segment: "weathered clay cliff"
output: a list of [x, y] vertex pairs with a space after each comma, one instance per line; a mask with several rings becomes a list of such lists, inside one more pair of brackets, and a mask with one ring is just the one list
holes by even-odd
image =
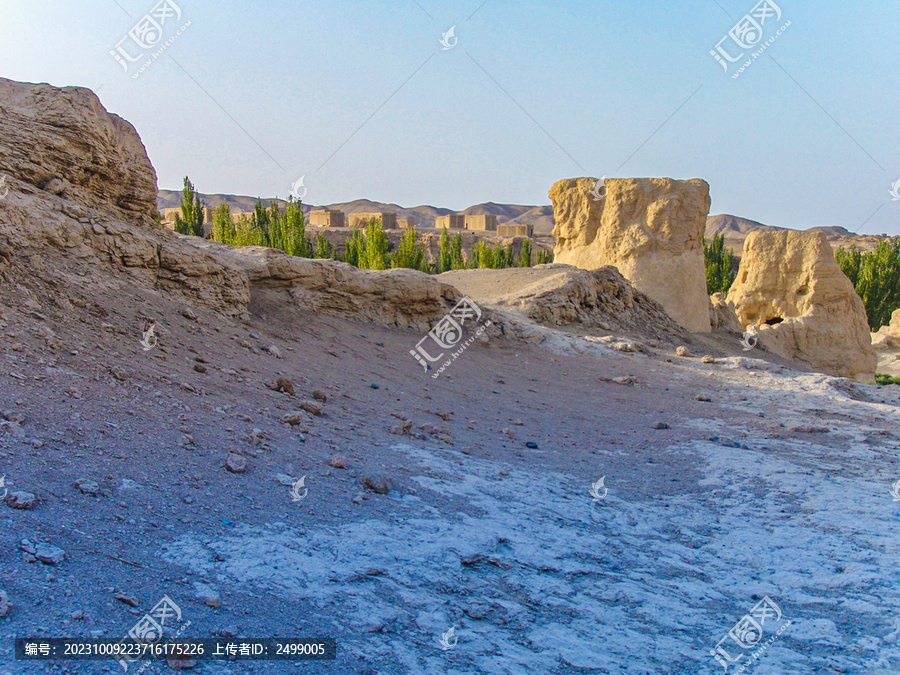
[[[299, 259], [274, 250], [232, 248], [176, 234], [156, 224], [156, 175], [134, 126], [105, 110], [93, 92], [83, 88], [21, 83], [0, 79], [0, 174], [5, 175], [9, 194], [0, 201], [0, 258], [33, 269], [49, 269], [51, 275], [71, 284], [114, 284], [107, 272], [126, 273], [143, 286], [175, 294], [232, 316], [246, 315], [253, 294], [264, 289], [285, 289], [284, 299], [306, 309], [356, 316], [381, 324], [426, 328], [452, 307], [458, 291], [424, 274], [407, 270], [377, 272], [358, 270], [341, 262]], [[56, 265], [50, 258], [62, 255], [72, 264]]]
[[832, 249], [825, 235], [820, 232], [779, 231], [750, 233], [745, 243], [738, 275], [728, 294], [728, 302], [734, 306], [743, 327], [757, 326], [762, 343], [774, 352], [825, 373], [865, 380], [872, 379], [875, 373], [876, 355], [872, 345], [864, 306], [850, 281], [835, 262]]
[[698, 179], [681, 181], [665, 178], [605, 179], [605, 198], [599, 199], [592, 192], [597, 181], [591, 177], [558, 181], [549, 192], [557, 224], [553, 232], [556, 237], [555, 262], [571, 264], [588, 270], [612, 265], [639, 290], [661, 304], [670, 316], [690, 330], [697, 332], [710, 332], [709, 310], [702, 243], [710, 201], [708, 183]]

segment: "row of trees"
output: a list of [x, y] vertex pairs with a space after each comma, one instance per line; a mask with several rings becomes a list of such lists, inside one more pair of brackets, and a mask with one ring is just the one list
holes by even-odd
[[[317, 234], [314, 243], [306, 232], [305, 218], [300, 203], [290, 198], [283, 210], [276, 201], [266, 207], [259, 199], [251, 215], [234, 218], [227, 204], [222, 204], [213, 212], [209, 239], [233, 246], [261, 246], [278, 249], [299, 257], [339, 260], [363, 269], [411, 268], [428, 273], [439, 273], [452, 270], [482, 267], [492, 268], [531, 267], [533, 258], [531, 241], [525, 238], [518, 257], [514, 256], [511, 245], [490, 248], [480, 239], [467, 257], [464, 253], [461, 233], [450, 236], [446, 228], [441, 232], [439, 256], [431, 263], [414, 227], [405, 229], [396, 248], [383, 231], [381, 222], [374, 218], [362, 229], [354, 229], [350, 237], [345, 239], [343, 254], [336, 253], [334, 245], [321, 233]], [[199, 196], [189, 178], [185, 177], [180, 207], [183, 217], [176, 216], [175, 232], [204, 237], [204, 218]], [[536, 264], [552, 262], [552, 252], [537, 250]]]
[[840, 249], [835, 253], [835, 258], [841, 268], [850, 279], [865, 306], [870, 328], [876, 332], [881, 326], [889, 324], [893, 311], [900, 309], [900, 238], [895, 237], [891, 240], [881, 240], [873, 251], [861, 254], [853, 245], [850, 250]]

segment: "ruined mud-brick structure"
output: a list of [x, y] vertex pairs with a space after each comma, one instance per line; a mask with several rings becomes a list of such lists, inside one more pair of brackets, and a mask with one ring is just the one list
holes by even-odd
[[345, 216], [343, 212], [338, 210], [324, 209], [310, 211], [309, 218], [310, 226], [321, 227], [345, 227]]
[[349, 226], [352, 228], [363, 228], [367, 226], [370, 221], [374, 220], [381, 223], [383, 229], [397, 229], [397, 213], [371, 212], [358, 212], [349, 214]]
[[525, 237], [532, 238], [534, 235], [534, 229], [533, 225], [517, 224], [503, 224], [497, 226], [497, 234], [501, 237]]
[[487, 215], [465, 215], [465, 229], [472, 231], [497, 231], [498, 220], [496, 215], [485, 214]]
[[449, 215], [436, 217], [435, 228], [440, 229], [446, 228], [449, 229], [465, 229], [465, 216], [454, 214]]

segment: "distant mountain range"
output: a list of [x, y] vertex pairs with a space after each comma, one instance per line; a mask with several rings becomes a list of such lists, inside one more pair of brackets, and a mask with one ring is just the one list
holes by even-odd
[[[724, 235], [726, 248], [731, 248], [738, 256], [742, 252], [744, 240], [752, 231], [779, 231], [789, 229], [785, 228], [765, 225], [755, 221], [726, 214], [708, 216], [706, 230], [706, 239], [711, 239], [713, 235], [720, 234]], [[843, 227], [835, 226], [821, 226], [807, 229], [808, 232], [821, 231], [826, 235], [834, 248], [847, 247], [852, 243], [856, 243], [857, 247], [863, 250], [868, 250], [874, 247], [880, 237], [869, 235], [857, 235]]]
[[[459, 213], [466, 215], [496, 215], [499, 223], [513, 223], [533, 225], [536, 234], [549, 236], [554, 226], [552, 206], [507, 205], [490, 202], [471, 206]], [[323, 208], [340, 210], [348, 214], [356, 212], [394, 212], [401, 218], [410, 218], [421, 228], [432, 228], [438, 216], [457, 213], [453, 210], [425, 205], [407, 208], [394, 204], [382, 203], [364, 199], [359, 199], [355, 201], [318, 206], [302, 204], [303, 211], [307, 214], [312, 210]], [[751, 220], [726, 214], [708, 216], [705, 237], [710, 238], [715, 234], [724, 234], [725, 245], [740, 256], [744, 241], [749, 233], [756, 230], [771, 231], [783, 230], [788, 228], [770, 226]], [[842, 227], [835, 226], [812, 227], [808, 231], [820, 231], [826, 234], [835, 249], [842, 247], [847, 248], [853, 244], [862, 250], [871, 250], [882, 237], [875, 235], [857, 235]], [[233, 211], [252, 211], [257, 200], [255, 197], [220, 194], [201, 194], [201, 202], [208, 207], [216, 207], [226, 202]], [[157, 199], [159, 209], [179, 207], [181, 191], [159, 190]], [[277, 200], [281, 205], [285, 200]]]

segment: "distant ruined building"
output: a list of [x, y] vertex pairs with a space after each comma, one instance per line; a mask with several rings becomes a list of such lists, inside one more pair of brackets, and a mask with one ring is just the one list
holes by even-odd
[[498, 220], [496, 215], [465, 215], [465, 229], [472, 231], [496, 231], [498, 226]]
[[440, 229], [446, 228], [448, 229], [465, 229], [465, 216], [454, 214], [452, 215], [437, 216], [435, 223], [435, 228]]
[[490, 232], [495, 232], [498, 228], [498, 220], [496, 215], [484, 214], [486, 215], [473, 215], [452, 214], [437, 217], [435, 223], [435, 228], [440, 229], [463, 229], [471, 231]]
[[510, 224], [497, 225], [497, 235], [501, 237], [522, 237], [533, 238], [534, 234], [534, 226], [521, 224], [510, 223]]
[[397, 229], [398, 226], [396, 213], [375, 212], [358, 212], [349, 214], [349, 226], [352, 228], [364, 228], [373, 220], [379, 222], [383, 229]]
[[318, 227], [326, 227], [341, 228], [345, 226], [345, 216], [342, 211], [327, 209], [312, 210], [309, 215], [309, 221], [311, 226]]

